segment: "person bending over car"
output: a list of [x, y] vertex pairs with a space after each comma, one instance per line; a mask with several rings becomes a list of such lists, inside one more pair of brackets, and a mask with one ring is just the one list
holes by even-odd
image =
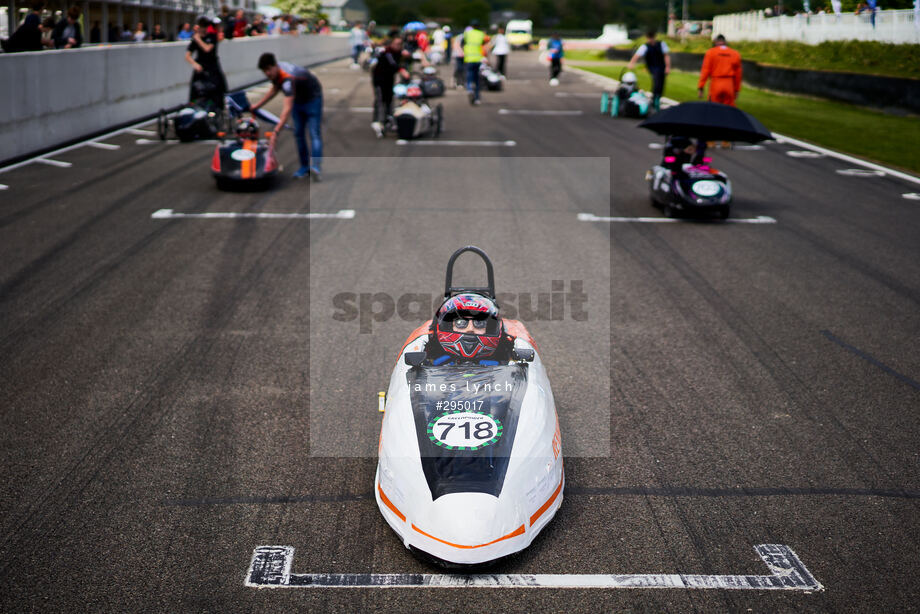
[[[278, 62], [272, 53], [263, 53], [259, 58], [258, 67], [272, 83], [272, 87], [263, 98], [251, 107], [252, 112], [263, 106], [279, 92], [283, 92], [285, 96], [284, 106], [277, 125], [270, 139], [273, 147], [279, 133], [285, 125], [289, 116], [293, 117], [295, 129], [294, 134], [301, 166], [294, 174], [294, 178], [310, 177], [315, 181], [321, 181], [322, 147], [321, 127], [323, 106], [322, 86], [316, 76], [306, 68], [297, 66], [287, 62]], [[310, 149], [307, 144], [306, 133], [309, 128]]]

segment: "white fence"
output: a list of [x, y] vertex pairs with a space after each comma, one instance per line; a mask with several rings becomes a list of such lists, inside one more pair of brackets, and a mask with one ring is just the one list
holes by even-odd
[[920, 17], [917, 10], [908, 9], [904, 10], [881, 10], [876, 12], [874, 27], [870, 12], [865, 11], [859, 15], [852, 13], [837, 15], [832, 13], [774, 17], [766, 17], [763, 11], [716, 16], [713, 21], [713, 33], [724, 35], [730, 42], [734, 40], [756, 40], [796, 41], [808, 44], [815, 44], [832, 40], [865, 40], [892, 43], [909, 43], [920, 44]]
[[[186, 43], [152, 43], [146, 44], [98, 46], [81, 49], [0, 54], [0, 160], [10, 159], [154, 114], [160, 109], [180, 105], [188, 99], [191, 68], [184, 60]], [[309, 35], [305, 36], [255, 37], [228, 41], [219, 46], [220, 59], [230, 87], [234, 88], [253, 83], [265, 77], [256, 66], [261, 52], [273, 52], [278, 59], [299, 64], [312, 64], [346, 56], [349, 52], [346, 37]]]

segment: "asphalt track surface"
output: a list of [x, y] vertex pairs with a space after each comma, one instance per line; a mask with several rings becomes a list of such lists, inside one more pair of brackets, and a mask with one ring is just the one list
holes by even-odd
[[[917, 563], [920, 552], [920, 351], [920, 203], [901, 197], [917, 186], [889, 177], [841, 176], [839, 160], [790, 158], [788, 144], [713, 153], [736, 187], [733, 218], [773, 217], [776, 224], [585, 222], [577, 215], [661, 217], [648, 203], [644, 173], [660, 153], [648, 146], [658, 140], [628, 121], [598, 115], [599, 86], [570, 71], [551, 89], [534, 55], [512, 54], [508, 87], [473, 109], [458, 91], [445, 96], [446, 140], [514, 140], [515, 146], [396, 145], [394, 138], [375, 140], [369, 126], [367, 76], [338, 62], [318, 71], [326, 89], [325, 182], [312, 186], [289, 179], [297, 158], [289, 134], [281, 139], [285, 178], [269, 193], [218, 193], [207, 171], [212, 144], [141, 144], [128, 132], [107, 140], [121, 149], [78, 148], [60, 155], [70, 168], [31, 164], [0, 175], [0, 212], [0, 468], [0, 611], [677, 611], [909, 611], [920, 603]], [[336, 294], [439, 295], [447, 256], [466, 242], [482, 246], [495, 260], [498, 289], [539, 300], [555, 280], [583, 282], [588, 319], [532, 317], [527, 324], [544, 354], [560, 415], [567, 482], [561, 511], [531, 547], [488, 570], [497, 573], [584, 574], [764, 574], [753, 545], [787, 544], [825, 589], [819, 592], [688, 590], [249, 588], [243, 582], [256, 546], [295, 546], [294, 572], [439, 573], [410, 555], [382, 519], [372, 495], [379, 419], [375, 392], [385, 389], [396, 352], [419, 318], [405, 311], [377, 319], [334, 319]], [[162, 207], [179, 212], [356, 212], [352, 219], [152, 219]], [[582, 111], [581, 116], [498, 114], [501, 109]]]

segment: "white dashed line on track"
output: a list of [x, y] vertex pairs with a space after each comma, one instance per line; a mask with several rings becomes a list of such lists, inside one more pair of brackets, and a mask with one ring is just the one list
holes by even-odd
[[529, 115], [562, 116], [574, 116], [583, 115], [583, 110], [539, 110], [517, 109], [507, 109], [503, 108], [498, 111], [498, 115]]
[[339, 573], [291, 573], [295, 548], [288, 546], [261, 546], [255, 549], [245, 581], [245, 586], [255, 588], [484, 588], [628, 589], [689, 589], [823, 591], [823, 587], [809, 571], [791, 548], [781, 544], [763, 544], [753, 547], [770, 573], [766, 575], [635, 574], [436, 574], [372, 573], [357, 574]]
[[322, 219], [326, 218], [341, 219], [354, 219], [356, 210], [346, 209], [340, 210], [336, 213], [293, 213], [217, 212], [193, 213], [177, 213], [170, 209], [160, 209], [151, 214], [151, 219], [179, 219], [186, 218], [209, 219], [235, 219], [244, 218], [267, 219]]
[[859, 177], [883, 177], [887, 175], [884, 171], [872, 169], [837, 169], [835, 172], [840, 175]]
[[357, 113], [368, 113], [373, 112], [374, 109], [371, 107], [351, 107], [350, 106], [349, 111]]
[[176, 139], [165, 139], [167, 140], [155, 139], [139, 138], [135, 140], [135, 144], [140, 145], [164, 144], [169, 145], [173, 145], [179, 143], [180, 141]]
[[[592, 222], [627, 223], [700, 223], [700, 220], [679, 218], [651, 217], [603, 217], [588, 213], [580, 213], [576, 216], [579, 221]], [[758, 216], [754, 218], [731, 218], [711, 222], [705, 221], [703, 223], [721, 224], [726, 223], [751, 224], [773, 224], [777, 223], [777, 219], [767, 216]]]
[[396, 145], [401, 146], [411, 145], [426, 146], [461, 146], [484, 147], [513, 147], [517, 145], [516, 141], [512, 140], [499, 141], [477, 140], [464, 141], [460, 140], [408, 140], [400, 139], [396, 141]]
[[114, 151], [115, 150], [119, 150], [121, 146], [116, 144], [105, 143], [93, 141], [85, 143], [90, 147], [98, 149]]
[[556, 92], [554, 95], [561, 98], [572, 97], [597, 98], [601, 95], [597, 93], [575, 92]]
[[826, 156], [822, 153], [814, 151], [802, 150], [791, 150], [786, 152], [786, 155], [795, 158], [808, 158], [812, 159], [825, 157]]
[[53, 159], [45, 158], [38, 158], [33, 161], [39, 163], [45, 164], [50, 166], [54, 166], [60, 168], [68, 168], [72, 167], [72, 163]]
[[131, 128], [124, 131], [126, 133], [131, 135], [140, 136], [157, 136], [157, 133], [155, 131]]
[[920, 193], [906, 193], [901, 196], [905, 199], [912, 200], [916, 200], [920, 201]]
[[734, 145], [731, 149], [746, 151], [756, 151], [765, 150], [764, 146], [755, 144], [753, 145]]
[[657, 150], [664, 149], [664, 144], [660, 143], [656, 143], [654, 142], [648, 145], [649, 149]]
[[[4, 184], [0, 184], [0, 191], [9, 189], [9, 186]], [[905, 196], [906, 198], [906, 195]]]

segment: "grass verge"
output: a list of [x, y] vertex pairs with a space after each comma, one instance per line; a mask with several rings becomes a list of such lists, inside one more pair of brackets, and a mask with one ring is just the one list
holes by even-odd
[[[920, 120], [915, 117], [902, 117], [885, 114], [854, 105], [772, 92], [744, 86], [737, 101], [738, 107], [752, 114], [771, 130], [788, 136], [806, 140], [821, 146], [859, 156], [916, 173], [920, 172]], [[673, 70], [667, 79], [664, 96], [680, 101], [697, 100], [697, 74]], [[586, 65], [579, 68], [616, 79], [625, 63], [612, 62], [604, 65]], [[646, 90], [651, 88], [650, 78], [644, 70], [637, 70], [640, 87]]]
[[[904, 78], [920, 79], [920, 44], [894, 44], [866, 41], [829, 41], [814, 45], [795, 42], [762, 41], [758, 42], [738, 41], [729, 43], [746, 59], [769, 65], [790, 68], [867, 74]], [[665, 38], [671, 52], [703, 54], [711, 47], [711, 40], [698, 38], [685, 41]], [[566, 57], [572, 61], [585, 60], [594, 61], [606, 59], [605, 50], [584, 50], [575, 49], [566, 51]], [[643, 42], [643, 38], [626, 45], [617, 45], [617, 49], [636, 50]]]

